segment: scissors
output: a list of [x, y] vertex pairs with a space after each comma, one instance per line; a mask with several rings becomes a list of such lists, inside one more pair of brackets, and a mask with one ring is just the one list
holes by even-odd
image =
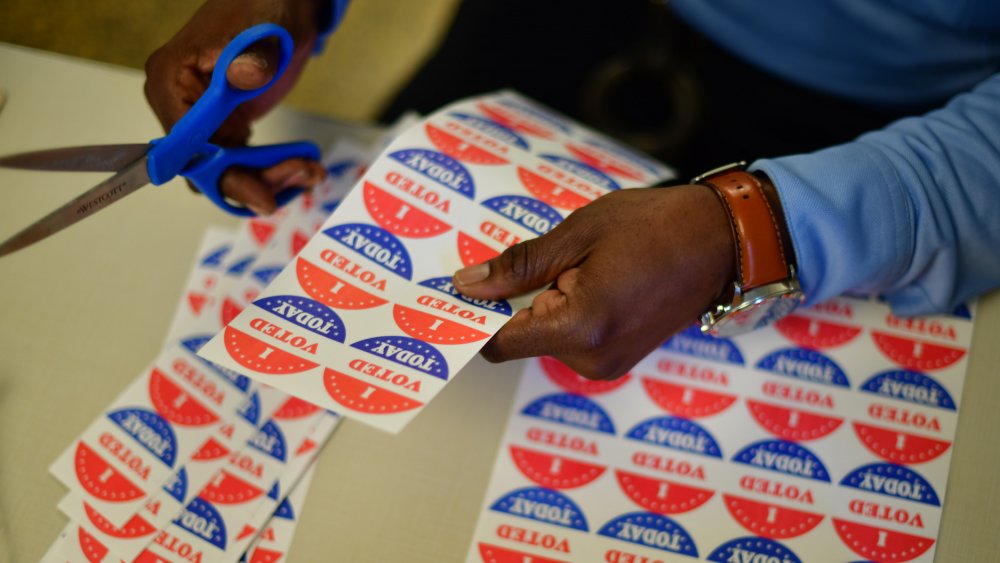
[[[278, 25], [268, 23], [252, 27], [237, 35], [223, 50], [215, 66], [208, 88], [186, 114], [175, 124], [167, 135], [145, 144], [88, 146], [51, 149], [0, 157], [0, 167], [55, 171], [95, 171], [116, 173], [0, 244], [0, 257], [25, 247], [92, 215], [146, 185], [161, 185], [180, 175], [192, 181], [204, 195], [223, 210], [238, 216], [255, 215], [249, 209], [231, 204], [219, 190], [219, 179], [229, 167], [239, 165], [264, 168], [292, 158], [319, 159], [319, 148], [309, 141], [250, 147], [222, 148], [207, 141], [238, 105], [261, 94], [278, 80], [291, 58], [293, 44], [289, 33]], [[239, 90], [230, 86], [226, 77], [227, 69], [234, 59], [253, 43], [275, 36], [280, 43], [281, 52], [279, 68], [271, 81], [257, 90]], [[276, 195], [277, 205], [283, 205], [300, 193], [302, 188], [284, 190]]]

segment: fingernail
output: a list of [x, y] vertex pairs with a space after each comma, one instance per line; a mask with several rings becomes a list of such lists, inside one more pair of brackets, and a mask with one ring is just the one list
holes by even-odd
[[258, 216], [262, 216], [261, 217], [270, 215], [270, 211], [264, 208], [249, 204], [245, 205]]
[[252, 51], [248, 51], [241, 54], [236, 57], [233, 62], [236, 63], [248, 63], [263, 69], [267, 69], [269, 65], [268, 60], [257, 53]]
[[490, 271], [489, 262], [467, 267], [457, 271], [454, 276], [456, 282], [460, 285], [465, 286], [480, 282], [484, 280], [489, 276]]

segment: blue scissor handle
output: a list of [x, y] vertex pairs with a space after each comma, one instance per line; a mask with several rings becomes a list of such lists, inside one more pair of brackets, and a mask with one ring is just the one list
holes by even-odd
[[[223, 173], [232, 166], [246, 166], [254, 168], [265, 168], [292, 158], [303, 158], [319, 160], [321, 152], [315, 144], [308, 142], [295, 142], [291, 143], [250, 147], [224, 148], [216, 148], [216, 152], [210, 157], [198, 159], [181, 173], [193, 181], [203, 194], [219, 207], [235, 215], [250, 216], [255, 214], [246, 207], [235, 206], [229, 203], [220, 192], [218, 182]], [[303, 191], [302, 189], [284, 189], [275, 196], [277, 205], [282, 206]]]
[[[274, 84], [284, 72], [291, 58], [294, 45], [290, 36], [280, 25], [268, 23], [254, 26], [240, 33], [225, 47], [215, 65], [209, 86], [192, 108], [177, 122], [166, 136], [152, 141], [152, 147], [147, 155], [147, 169], [151, 182], [159, 186], [180, 174], [192, 179], [199, 189], [215, 203], [228, 212], [239, 215], [252, 215], [248, 209], [228, 204], [219, 192], [218, 179], [229, 166], [240, 164], [250, 165], [256, 168], [266, 167], [290, 158], [301, 157], [319, 160], [319, 149], [311, 143], [297, 143], [236, 149], [219, 147], [207, 141], [238, 105], [257, 96]], [[256, 90], [242, 90], [231, 87], [226, 76], [228, 68], [234, 59], [254, 43], [270, 37], [277, 37], [280, 43], [280, 57], [278, 69], [271, 81]], [[287, 190], [278, 195], [280, 205], [296, 194]]]

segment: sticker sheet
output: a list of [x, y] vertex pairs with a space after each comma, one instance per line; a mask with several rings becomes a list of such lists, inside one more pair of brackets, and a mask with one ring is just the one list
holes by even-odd
[[670, 170], [515, 94], [505, 92], [452, 104], [399, 135], [370, 167], [343, 202], [272, 283], [199, 352], [208, 360], [304, 399], [391, 432], [398, 432], [445, 386], [524, 301], [511, 302], [467, 299], [452, 286], [451, 275], [458, 269], [490, 259], [517, 242], [549, 232], [573, 210], [612, 190], [653, 184], [672, 175]]
[[587, 381], [549, 357], [527, 362], [468, 556], [474, 562], [536, 561], [664, 562], [702, 560], [720, 562], [933, 561], [972, 332], [972, 309], [963, 306], [950, 315], [930, 318], [899, 319], [880, 302], [845, 297], [793, 313], [769, 329], [731, 339], [705, 337], [696, 326], [674, 337], [619, 380]]
[[[338, 424], [340, 416], [195, 356], [195, 352], [245, 306], [295, 254], [355, 182], [371, 151], [343, 142], [325, 159], [330, 179], [307, 195], [296, 199], [272, 217], [246, 220], [235, 233], [213, 228], [206, 232], [185, 286], [162, 353], [53, 464], [51, 472], [70, 489], [58, 508], [72, 520], [46, 555], [45, 561], [237, 561], [275, 518], [287, 516], [287, 499]], [[296, 521], [285, 518], [271, 530], [272, 540], [289, 542]], [[273, 553], [281, 544], [270, 543], [259, 554]]]

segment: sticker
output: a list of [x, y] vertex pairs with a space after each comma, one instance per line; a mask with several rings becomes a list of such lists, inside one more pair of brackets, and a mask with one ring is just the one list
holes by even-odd
[[717, 338], [707, 334], [703, 334], [698, 326], [694, 325], [677, 334], [662, 345], [664, 349], [703, 359], [740, 365], [744, 365], [744, 359], [737, 346], [731, 340], [723, 338]]
[[385, 292], [386, 280], [371, 271], [357, 266], [341, 255], [328, 249], [321, 252], [321, 257], [330, 264], [343, 270], [356, 279], [352, 280], [343, 276], [339, 276], [315, 265], [303, 258], [298, 258], [296, 262], [297, 277], [301, 286], [311, 298], [336, 309], [366, 309], [380, 306], [388, 302], [385, 298], [380, 297], [370, 290]]
[[672, 480], [654, 478], [622, 470], [615, 471], [620, 488], [631, 500], [647, 511], [662, 514], [677, 514], [691, 511], [700, 507], [711, 499], [716, 491], [680, 483]]
[[951, 442], [917, 435], [862, 423], [854, 421], [853, 426], [859, 439], [870, 451], [886, 461], [905, 465], [930, 461], [940, 456], [951, 447]]
[[[256, 372], [272, 375], [283, 375], [297, 373], [315, 368], [318, 364], [283, 350], [278, 349], [266, 342], [230, 326], [225, 329], [225, 344], [231, 358], [241, 365]], [[280, 340], [280, 336], [287, 334], [278, 327], [261, 319], [256, 319], [256, 329]], [[307, 340], [300, 336], [295, 336], [295, 342], [307, 347], [314, 345]], [[290, 346], [293, 337], [289, 336]]]
[[448, 380], [449, 376], [448, 364], [443, 354], [431, 345], [414, 338], [398, 336], [383, 336], [370, 338], [350, 345], [355, 348], [380, 357], [400, 365], [443, 380]]
[[544, 356], [539, 359], [540, 364], [547, 376], [555, 383], [568, 392], [580, 395], [597, 395], [611, 392], [625, 385], [631, 379], [631, 374], [627, 373], [615, 379], [607, 380], [592, 380], [581, 376], [571, 369], [552, 357]]
[[877, 347], [885, 356], [898, 365], [913, 371], [928, 371], [948, 367], [962, 358], [965, 354], [965, 349], [934, 343], [927, 341], [892, 335], [881, 331], [871, 330], [872, 337]]
[[940, 501], [934, 489], [928, 481], [915, 471], [903, 466], [887, 463], [874, 463], [862, 466], [852, 471], [841, 480], [840, 485], [895, 498], [936, 506], [940, 506]]
[[668, 551], [692, 557], [698, 558], [698, 551], [691, 537], [685, 529], [673, 520], [663, 515], [641, 512], [636, 512], [620, 516], [608, 522], [598, 530], [597, 534], [646, 547]]
[[958, 408], [953, 399], [946, 389], [930, 377], [918, 372], [903, 370], [889, 370], [877, 374], [863, 384], [859, 389], [863, 391], [924, 406], [929, 406], [954, 411]]
[[536, 487], [529, 487], [516, 490], [505, 495], [490, 506], [491, 510], [554, 525], [587, 532], [589, 530], [587, 522], [581, 510], [570, 498], [558, 492]]
[[[410, 238], [427, 238], [437, 236], [451, 229], [451, 226], [443, 221], [369, 182], [364, 182], [364, 199], [366, 207], [371, 217], [378, 225], [394, 235]], [[439, 201], [436, 192], [429, 192], [425, 199], [424, 203], [446, 213], [449, 200]], [[428, 200], [438, 201], [438, 205], [430, 205]]]
[[824, 519], [823, 515], [750, 499], [730, 494], [723, 494], [725, 505], [732, 517], [751, 533], [771, 539], [784, 539], [796, 537], [806, 534], [816, 527]]
[[521, 412], [525, 415], [569, 426], [611, 435], [615, 435], [615, 427], [607, 413], [596, 403], [584, 397], [562, 393], [544, 396], [534, 401], [525, 407]]
[[747, 405], [754, 419], [759, 425], [770, 433], [781, 439], [792, 442], [814, 440], [825, 437], [835, 431], [843, 422], [842, 418], [817, 414], [810, 412], [748, 399]]
[[932, 539], [872, 526], [833, 517], [833, 525], [838, 535], [845, 545], [859, 555], [868, 559], [883, 561], [909, 561], [918, 557], [927, 551], [936, 542]]
[[482, 202], [483, 206], [510, 220], [538, 236], [546, 234], [562, 222], [562, 216], [546, 204], [534, 199], [517, 195], [506, 195], [491, 198]]
[[356, 378], [328, 368], [324, 373], [324, 385], [329, 395], [341, 405], [355, 411], [378, 414], [401, 412], [414, 409], [422, 405], [422, 403], [386, 389], [374, 386]]
[[696, 423], [682, 418], [666, 416], [650, 419], [638, 424], [625, 435], [631, 439], [682, 451], [711, 457], [722, 458], [722, 453], [715, 439], [702, 427]]
[[790, 314], [775, 322], [774, 325], [777, 331], [800, 347], [819, 350], [833, 348], [844, 345], [852, 340], [860, 334], [861, 328], [794, 314]]
[[793, 476], [820, 481], [830, 482], [830, 478], [826, 468], [817, 456], [804, 447], [792, 442], [776, 440], [767, 440], [754, 443], [744, 448], [733, 457], [733, 462], [745, 464]]
[[424, 149], [404, 149], [392, 152], [386, 155], [390, 158], [434, 181], [469, 199], [473, 199], [475, 195], [475, 186], [473, 178], [469, 172], [462, 164], [443, 153]]
[[849, 388], [850, 384], [846, 375], [841, 367], [830, 358], [813, 350], [794, 348], [788, 348], [771, 353], [760, 360], [755, 366], [759, 369], [813, 383]]
[[574, 488], [586, 485], [598, 478], [605, 472], [606, 467], [591, 463], [577, 460], [563, 456], [534, 450], [518, 446], [510, 445], [511, 456], [515, 464], [524, 475], [541, 486], [552, 489], [563, 489]]
[[700, 418], [715, 415], [728, 409], [735, 401], [736, 397], [729, 394], [704, 390], [694, 387], [662, 381], [650, 378], [642, 378], [643, 387], [649, 397], [660, 407], [676, 416], [684, 418]]
[[775, 541], [758, 537], [748, 537], [732, 540], [721, 545], [708, 556], [706, 560], [721, 563], [736, 561], [773, 561], [783, 563], [802, 563], [798, 556], [788, 548]]

